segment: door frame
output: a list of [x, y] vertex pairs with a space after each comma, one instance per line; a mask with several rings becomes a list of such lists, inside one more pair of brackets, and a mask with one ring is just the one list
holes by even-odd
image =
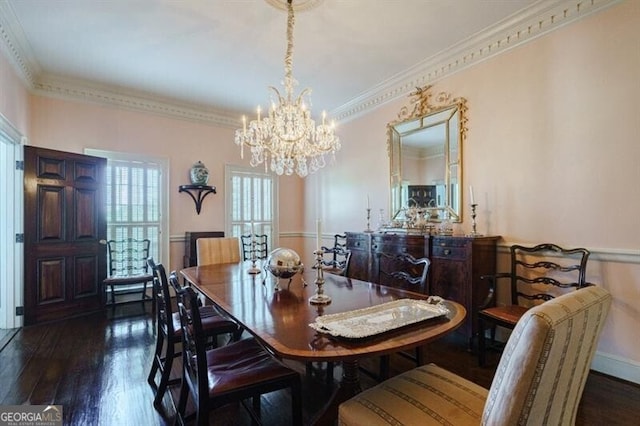
[[0, 226], [0, 281], [6, 285], [0, 285], [0, 329], [6, 329], [22, 327], [24, 317], [16, 314], [16, 307], [24, 307], [24, 244], [17, 242], [16, 235], [24, 233], [23, 202], [23, 171], [17, 167], [18, 162], [23, 162], [23, 147], [27, 142], [27, 138], [18, 131], [7, 118], [0, 114], [0, 143], [7, 144], [5, 164], [1, 164], [3, 179], [0, 189], [4, 195], [0, 201], [0, 208], [3, 222]]

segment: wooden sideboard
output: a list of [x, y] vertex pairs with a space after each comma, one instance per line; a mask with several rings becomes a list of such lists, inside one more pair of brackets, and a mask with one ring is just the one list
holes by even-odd
[[408, 253], [417, 258], [426, 257], [430, 259], [427, 292], [432, 295], [437, 295], [460, 303], [467, 309], [467, 317], [459, 330], [469, 338], [470, 346], [477, 331], [476, 314], [478, 306], [485, 300], [488, 292], [488, 281], [479, 279], [482, 275], [496, 274], [496, 257], [498, 236], [478, 237], [426, 235], [419, 235], [399, 233], [377, 233], [347, 232], [347, 248], [351, 253], [349, 276], [358, 279], [371, 282], [378, 282], [380, 275], [380, 253], [392, 254]]

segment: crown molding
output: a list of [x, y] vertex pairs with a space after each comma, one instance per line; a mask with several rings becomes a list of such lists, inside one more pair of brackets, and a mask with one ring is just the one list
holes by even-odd
[[331, 115], [339, 122], [346, 122], [386, 103], [405, 96], [412, 90], [435, 82], [513, 48], [524, 44], [563, 26], [613, 5], [624, 0], [544, 0], [534, 4], [530, 7], [433, 56], [377, 85], [341, 106], [331, 111]]
[[227, 111], [220, 111], [207, 106], [192, 104], [185, 104], [140, 92], [73, 79], [74, 80], [53, 76], [47, 76], [34, 84], [31, 91], [38, 95], [69, 100], [81, 101], [113, 106], [160, 115], [172, 118], [177, 118], [213, 124], [224, 127], [235, 128], [241, 127], [241, 122], [238, 118], [239, 114]]
[[27, 42], [21, 27], [17, 23], [18, 21], [13, 10], [7, 1], [3, 0], [0, 3], [0, 48], [18, 76], [28, 89], [32, 89], [34, 85], [38, 75], [42, 72], [40, 66], [31, 53], [32, 51]]
[[[435, 82], [487, 59], [521, 45], [561, 27], [623, 1], [619, 0], [541, 0], [522, 12], [512, 16], [456, 45], [451, 47], [384, 81], [330, 112], [331, 116], [342, 122], [350, 121], [386, 103], [404, 96], [416, 87], [421, 87]], [[0, 0], [0, 47], [14, 69], [29, 91], [39, 95], [109, 105], [171, 117], [210, 123], [224, 127], [236, 128], [242, 124], [236, 114], [229, 111], [221, 111], [200, 105], [179, 103], [173, 100], [132, 91], [61, 78], [43, 74], [40, 66], [34, 57], [12, 9], [7, 1]]]

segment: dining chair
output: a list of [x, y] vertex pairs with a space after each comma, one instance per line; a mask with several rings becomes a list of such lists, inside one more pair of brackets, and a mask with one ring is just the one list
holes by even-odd
[[333, 273], [338, 275], [347, 276], [350, 263], [351, 252], [346, 247], [346, 234], [334, 234], [334, 243], [332, 247], [322, 246], [323, 256], [322, 265], [325, 272]]
[[[427, 294], [427, 280], [430, 263], [429, 258], [416, 258], [410, 254], [402, 252], [398, 254], [378, 253], [379, 283], [388, 286], [405, 289], [423, 294]], [[419, 366], [424, 363], [423, 347], [416, 347], [413, 352], [404, 351], [396, 353], [399, 355], [409, 359]], [[386, 380], [389, 376], [390, 355], [384, 355], [380, 357], [380, 364], [377, 380]], [[365, 370], [366, 373], [372, 374]]]
[[[480, 366], [485, 365], [486, 340], [485, 331], [487, 326], [491, 326], [491, 343], [495, 347], [495, 332], [496, 326], [513, 329], [520, 318], [531, 307], [549, 300], [570, 290], [583, 287], [586, 283], [586, 271], [587, 261], [590, 253], [587, 249], [581, 248], [565, 249], [555, 244], [545, 243], [530, 247], [515, 245], [510, 246], [510, 260], [511, 268], [510, 272], [486, 276], [481, 278], [489, 280], [489, 291], [488, 296], [477, 312], [478, 334], [478, 361]], [[503, 306], [495, 306], [497, 291], [496, 285], [499, 279], [509, 279], [511, 295], [510, 304]]]
[[115, 288], [117, 285], [125, 288], [118, 293], [123, 294], [141, 291], [142, 301], [151, 300], [147, 295], [147, 283], [152, 282], [153, 278], [153, 274], [149, 272], [147, 261], [150, 250], [150, 239], [140, 239], [129, 238], [121, 240], [107, 240], [107, 253], [108, 275], [103, 281], [105, 298], [105, 303], [107, 299], [105, 295], [108, 287], [111, 293], [111, 305], [116, 305], [116, 293]]
[[430, 364], [407, 371], [357, 395], [339, 406], [339, 424], [344, 426], [391, 424], [441, 425], [446, 424], [461, 426], [482, 424], [499, 426], [522, 425], [575, 425], [577, 411], [589, 370], [612, 299], [608, 291], [600, 287], [588, 286], [566, 294], [530, 309], [521, 317], [508, 341], [489, 390], [478, 385], [434, 364]]
[[[297, 425], [302, 424], [301, 382], [299, 374], [276, 359], [253, 338], [248, 338], [214, 349], [206, 350], [200, 314], [197, 308], [197, 293], [190, 287], [186, 287], [180, 296], [179, 309], [182, 330], [183, 348], [183, 378], [178, 406], [179, 419], [184, 423], [187, 418], [186, 409], [188, 398], [191, 397], [196, 408], [195, 415], [197, 425], [209, 425], [209, 411], [232, 402], [241, 402], [255, 422], [259, 424], [261, 395], [278, 390], [290, 389], [292, 424]], [[252, 398], [252, 408], [243, 401]]]
[[240, 252], [239, 239], [236, 237], [226, 237], [222, 238], [200, 238], [196, 240], [196, 249], [198, 266], [211, 264], [232, 263], [240, 262]]
[[[173, 308], [173, 303], [166, 272], [162, 264], [157, 263], [150, 257], [147, 262], [154, 274], [153, 284], [154, 288], [156, 305], [156, 344], [151, 368], [147, 380], [155, 393], [153, 406], [160, 407], [165, 393], [168, 386], [180, 382], [179, 378], [170, 381], [170, 377], [174, 359], [182, 355], [178, 348], [182, 342], [182, 332], [179, 315]], [[203, 327], [203, 332], [213, 343], [217, 343], [217, 336], [225, 334], [229, 334], [235, 340], [239, 335], [239, 326], [234, 322], [219, 315], [210, 306], [200, 308]], [[174, 286], [174, 292], [181, 293], [176, 275], [171, 273], [171, 281]], [[156, 385], [156, 375], [160, 372], [160, 380]]]
[[242, 252], [244, 261], [253, 260], [255, 255], [256, 260], [266, 259], [268, 256], [268, 237], [266, 234], [260, 235], [249, 234], [245, 235], [241, 235]]

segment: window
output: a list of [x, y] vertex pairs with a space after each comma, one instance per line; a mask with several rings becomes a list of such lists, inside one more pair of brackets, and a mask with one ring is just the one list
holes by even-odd
[[166, 220], [166, 207], [165, 197], [167, 184], [164, 180], [166, 175], [167, 164], [166, 160], [156, 159], [103, 151], [87, 150], [86, 153], [107, 158], [106, 178], [106, 205], [107, 239], [120, 240], [130, 238], [151, 240], [150, 255], [158, 262], [168, 262], [168, 234]]
[[228, 212], [226, 230], [226, 235], [240, 237], [240, 235], [247, 234], [267, 235], [268, 246], [271, 251], [277, 244], [277, 224], [275, 220], [277, 216], [276, 206], [277, 194], [277, 180], [272, 174], [255, 172], [257, 170], [227, 165], [225, 169], [225, 177], [226, 211]]

